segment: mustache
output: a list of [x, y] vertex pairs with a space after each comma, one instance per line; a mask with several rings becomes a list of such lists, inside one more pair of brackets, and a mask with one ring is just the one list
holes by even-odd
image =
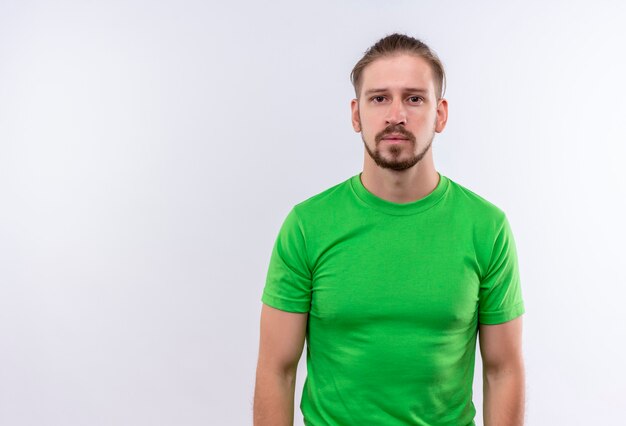
[[376, 142], [380, 142], [384, 138], [389, 135], [394, 134], [399, 134], [407, 138], [410, 142], [415, 142], [415, 138], [412, 134], [407, 131], [402, 127], [398, 126], [390, 126], [378, 134], [377, 134], [375, 138]]

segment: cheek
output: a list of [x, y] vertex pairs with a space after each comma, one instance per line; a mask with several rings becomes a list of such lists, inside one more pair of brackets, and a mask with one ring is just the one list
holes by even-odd
[[365, 110], [361, 110], [360, 113], [361, 122], [367, 125], [367, 124], [372, 122], [376, 122], [377, 119], [377, 115], [371, 111]]
[[420, 130], [429, 131], [431, 126], [436, 122], [437, 117], [436, 113], [430, 113], [426, 114], [421, 114], [414, 117], [413, 121]]
[[370, 133], [375, 131], [375, 129], [379, 128], [381, 124], [379, 120], [372, 114], [361, 112], [359, 121], [362, 131]]

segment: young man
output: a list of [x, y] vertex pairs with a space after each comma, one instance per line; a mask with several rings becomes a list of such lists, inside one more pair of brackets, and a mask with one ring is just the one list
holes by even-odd
[[351, 101], [353, 130], [361, 133], [365, 149], [363, 171], [332, 187], [295, 205], [286, 217], [274, 245], [262, 297], [261, 330], [254, 403], [254, 425], [293, 425], [296, 368], [307, 339], [307, 374], [300, 404], [306, 425], [442, 425], [459, 426], [474, 425], [476, 409], [471, 399], [477, 335], [483, 361], [484, 389], [484, 418], [486, 426], [523, 425], [524, 411], [524, 371], [522, 355], [522, 316], [524, 312], [515, 242], [507, 217], [501, 209], [435, 170], [431, 147], [434, 136], [446, 127], [448, 105], [442, 94], [445, 76], [441, 62], [425, 44], [407, 35], [393, 34], [378, 41], [354, 67], [351, 76], [357, 98]]

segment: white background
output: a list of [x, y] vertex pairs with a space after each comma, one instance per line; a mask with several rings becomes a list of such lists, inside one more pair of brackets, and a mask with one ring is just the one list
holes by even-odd
[[[229, 2], [125, 1], [0, 1], [0, 425], [251, 425], [262, 289], [272, 246], [280, 225], [291, 206], [361, 171], [363, 143], [350, 124], [350, 71], [368, 46], [395, 30], [424, 40], [441, 56], [448, 74], [449, 122], [432, 146], [437, 170], [498, 205], [506, 212], [516, 236], [525, 303], [524, 348], [527, 371], [527, 425], [622, 425], [626, 388], [624, 304], [626, 112], [625, 6], [623, 2], [526, 1], [520, 2], [403, 1]], [[299, 403], [306, 370], [303, 351], [296, 392], [296, 424], [302, 424]], [[477, 357], [474, 401], [482, 424], [481, 368]]]

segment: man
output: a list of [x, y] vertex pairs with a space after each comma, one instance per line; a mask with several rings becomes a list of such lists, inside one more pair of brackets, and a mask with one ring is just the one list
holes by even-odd
[[307, 339], [307, 373], [300, 405], [306, 425], [440, 425], [473, 426], [476, 409], [471, 399], [477, 334], [483, 361], [484, 393], [484, 420], [486, 426], [523, 425], [524, 373], [521, 344], [523, 304], [515, 243], [506, 214], [498, 207], [435, 170], [431, 146], [435, 134], [444, 131], [449, 106], [443, 97], [444, 69], [438, 58], [425, 44], [407, 35], [393, 34], [378, 41], [354, 67], [351, 76], [357, 98], [351, 101], [353, 130], [361, 133], [364, 145], [364, 171], [294, 206], [284, 221], [273, 248], [262, 298], [260, 347], [255, 386], [254, 425], [293, 425], [296, 368]]

